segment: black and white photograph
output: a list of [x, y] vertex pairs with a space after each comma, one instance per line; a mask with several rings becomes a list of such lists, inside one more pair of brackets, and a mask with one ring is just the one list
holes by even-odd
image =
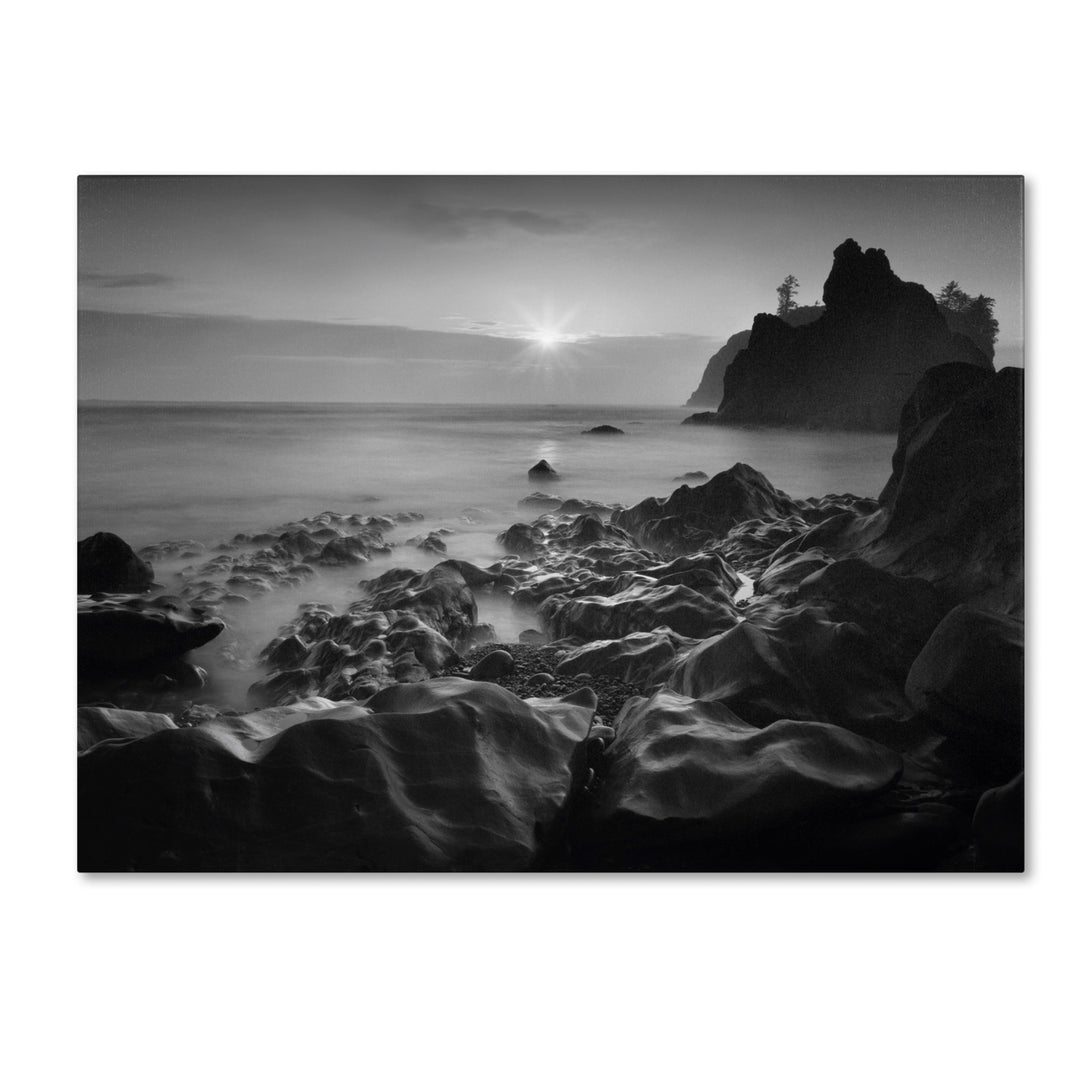
[[617, 4], [604, 0], [379, 4], [103, 3], [14, 6], [7, 18], [5, 220], [5, 784], [5, 1066], [13, 1076], [92, 1080], [291, 1080], [340, 1076], [622, 1080], [1062, 1077], [1076, 1073], [1069, 974], [1078, 966], [1073, 599], [1076, 376], [1075, 14], [1046, 0], [1026, 4]]
[[78, 869], [93, 872], [1016, 872], [1024, 870], [1024, 178], [1016, 175], [778, 176], [672, 175], [82, 175], [78, 184]]

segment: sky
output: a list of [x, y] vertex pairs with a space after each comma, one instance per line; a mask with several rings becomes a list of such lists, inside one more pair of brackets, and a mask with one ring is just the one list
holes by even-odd
[[996, 298], [1000, 331], [998, 364], [1023, 362], [1023, 183], [1018, 177], [82, 177], [78, 189], [79, 395], [83, 399], [528, 402], [681, 405], [696, 387], [709, 356], [759, 312], [776, 309], [776, 287], [789, 272], [800, 279], [800, 303], [818, 302], [835, 247], [851, 236], [864, 247], [883, 247], [898, 275], [935, 291], [948, 280]]

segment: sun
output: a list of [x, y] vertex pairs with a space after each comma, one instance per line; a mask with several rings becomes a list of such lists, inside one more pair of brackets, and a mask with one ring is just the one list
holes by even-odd
[[560, 343], [561, 337], [559, 333], [551, 330], [542, 329], [535, 331], [534, 339], [541, 348], [545, 350], [550, 350], [556, 347]]

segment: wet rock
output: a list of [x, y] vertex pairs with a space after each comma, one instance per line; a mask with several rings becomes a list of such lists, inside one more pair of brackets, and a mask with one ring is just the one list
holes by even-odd
[[548, 481], [559, 479], [559, 475], [549, 463], [545, 459], [541, 459], [537, 464], [530, 468], [528, 472], [528, 479]]
[[803, 579], [797, 590], [798, 599], [821, 606], [835, 622], [851, 621], [863, 627], [876, 642], [892, 673], [905, 677], [916, 657], [926, 644], [948, 610], [948, 604], [941, 592], [928, 582], [917, 578], [894, 575], [873, 567], [861, 559], [844, 559], [830, 564]]
[[507, 651], [498, 649], [488, 653], [469, 670], [468, 678], [479, 681], [493, 681], [513, 673], [515, 662], [513, 656]]
[[82, 752], [105, 740], [128, 740], [140, 738], [158, 731], [176, 728], [171, 716], [161, 713], [132, 711], [105, 707], [82, 707], [77, 710], [77, 734], [78, 750]]
[[953, 609], [940, 623], [910, 669], [904, 689], [914, 708], [934, 727], [963, 748], [966, 761], [978, 774], [1003, 780], [1015, 775], [1023, 766], [1024, 728], [1024, 628], [1018, 619], [962, 605]]
[[278, 672], [254, 682], [247, 690], [247, 703], [250, 708], [260, 708], [292, 703], [315, 694], [320, 684], [319, 672], [315, 669], [297, 668]]
[[433, 532], [423, 536], [414, 537], [407, 542], [411, 545], [414, 546], [419, 550], [432, 554], [438, 555], [445, 554], [447, 550], [445, 542], [438, 533]]
[[559, 498], [548, 495], [542, 492], [535, 492], [518, 501], [518, 506], [526, 508], [532, 508], [539, 512], [553, 510], [557, 510], [563, 503]]
[[107, 532], [98, 532], [78, 542], [77, 569], [77, 586], [79, 594], [106, 593], [143, 593], [152, 585], [154, 578], [152, 566], [138, 556], [130, 546], [117, 535]]
[[270, 667], [278, 669], [285, 669], [300, 666], [307, 655], [310, 647], [309, 643], [293, 633], [287, 636], [274, 639], [263, 651], [263, 657]]
[[440, 632], [452, 642], [476, 624], [476, 600], [462, 575], [454, 566], [443, 561], [424, 573], [394, 570], [361, 585], [367, 595], [365, 599], [349, 606], [351, 610], [412, 612], [423, 622]]
[[853, 623], [832, 623], [823, 612], [809, 608], [781, 612], [759, 625], [746, 620], [724, 633], [710, 637], [676, 659], [666, 686], [676, 692], [694, 698], [723, 702], [744, 720], [761, 727], [780, 719], [832, 723], [902, 750], [922, 744], [929, 735], [925, 726], [911, 721], [911, 709], [896, 678], [888, 674], [889, 667], [867, 632]]
[[733, 626], [739, 619], [733, 604], [725, 598], [707, 598], [683, 585], [659, 585], [643, 584], [632, 586], [610, 596], [591, 595], [568, 599], [562, 596], [549, 597], [538, 609], [538, 615], [555, 638], [574, 636], [590, 640], [621, 638], [638, 631], [652, 631], [663, 625], [687, 637], [703, 638]]
[[561, 838], [572, 793], [584, 780], [585, 746], [593, 711], [580, 697], [525, 702], [494, 684], [442, 679], [381, 691], [363, 705], [337, 705], [317, 698], [294, 707], [215, 719], [194, 728], [160, 731], [137, 740], [100, 742], [79, 757], [79, 868], [83, 871], [148, 870], [485, 870], [509, 871], [533, 868]]
[[603, 424], [583, 431], [582, 434], [599, 435], [623, 435], [626, 433], [623, 430], [611, 425]]
[[123, 603], [83, 603], [78, 610], [78, 661], [80, 673], [95, 675], [146, 670], [156, 664], [177, 658], [208, 643], [221, 633], [226, 625], [219, 619], [203, 619], [182, 601], [159, 598], [159, 604], [134, 601]]
[[618, 679], [639, 686], [648, 686], [665, 679], [677, 654], [697, 644], [697, 639], [680, 636], [665, 625], [653, 631], [633, 633], [615, 640], [602, 640], [591, 642], [572, 650], [556, 666], [557, 674], [573, 676], [584, 673]]
[[829, 724], [780, 720], [759, 731], [718, 702], [705, 702], [662, 689], [650, 697], [630, 700], [615, 723], [616, 736], [607, 753], [608, 774], [598, 794], [593, 815], [593, 843], [599, 846], [652, 847], [745, 843], [803, 820], [847, 810], [890, 788], [903, 772], [903, 759], [888, 748]]
[[796, 589], [804, 580], [817, 574], [833, 562], [832, 558], [819, 548], [812, 548], [807, 551], [789, 551], [774, 559], [770, 560], [755, 581], [755, 592], [759, 594], [784, 595]]
[[[885, 528], [857, 554], [890, 572], [919, 576], [938, 585], [954, 602], [979, 600], [981, 606], [1020, 615], [1024, 604], [1023, 369], [1008, 366], [995, 374], [935, 384], [936, 372], [927, 373], [933, 405], [916, 402], [899, 439], [893, 474], [881, 496]], [[962, 391], [951, 397], [945, 390]]]
[[497, 542], [508, 551], [520, 555], [534, 555], [543, 548], [543, 533], [535, 527], [522, 523], [516, 523], [496, 537]]
[[[660, 550], [690, 550], [700, 545], [698, 533], [710, 538], [721, 538], [736, 524], [751, 519], [780, 518], [798, 512], [797, 503], [779, 491], [757, 470], [740, 463], [696, 487], [682, 486], [665, 499], [650, 498], [612, 515], [612, 522], [625, 529], [642, 542], [646, 542]], [[666, 532], [659, 530], [657, 523], [673, 518]]]

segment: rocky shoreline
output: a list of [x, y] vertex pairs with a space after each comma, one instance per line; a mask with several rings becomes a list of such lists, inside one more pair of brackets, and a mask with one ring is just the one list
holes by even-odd
[[[207, 550], [187, 541], [137, 553], [106, 533], [80, 543], [79, 610], [79, 864], [81, 870], [1017, 870], [1023, 866], [1023, 493], [1022, 374], [961, 364], [930, 369], [904, 407], [890, 481], [877, 499], [849, 494], [794, 500], [745, 463], [630, 507], [562, 500], [540, 491], [521, 502], [529, 517], [499, 534], [506, 556], [485, 568], [449, 558], [422, 572], [399, 566], [356, 586], [345, 609], [307, 602], [262, 650], [244, 712], [183, 703], [203, 678], [197, 650], [224, 631], [232, 612], [260, 593], [302, 587], [322, 567], [357, 567], [390, 550], [392, 530], [417, 519], [329, 512]], [[487, 592], [533, 614], [539, 629], [503, 643], [478, 618], [477, 596]], [[155, 556], [189, 558], [174, 596], [140, 594]], [[441, 538], [430, 532], [409, 542], [437, 556]]]

